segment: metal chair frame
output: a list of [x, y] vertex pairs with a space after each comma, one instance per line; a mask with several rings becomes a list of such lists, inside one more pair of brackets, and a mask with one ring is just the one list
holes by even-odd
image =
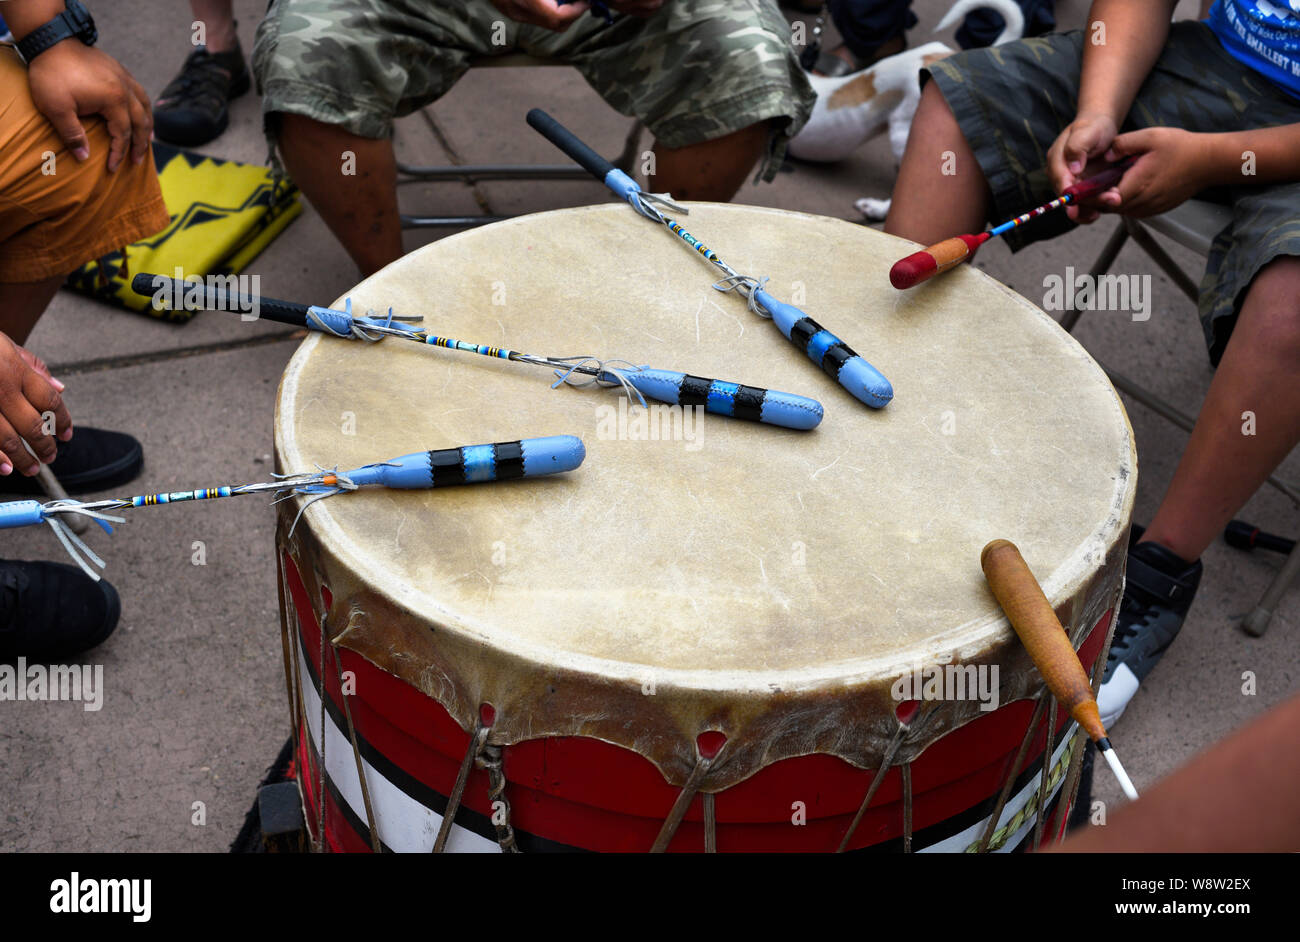
[[[1108, 272], [1125, 243], [1132, 238], [1195, 304], [1200, 293], [1195, 282], [1170, 256], [1154, 237], [1154, 231], [1202, 255], [1208, 255], [1213, 235], [1222, 227], [1213, 225], [1214, 218], [1222, 216], [1223, 208], [1205, 201], [1191, 200], [1170, 212], [1144, 220], [1123, 217], [1089, 271], [1094, 279]], [[1300, 541], [1244, 621], [1243, 630], [1257, 638], [1265, 633], [1278, 604], [1290, 586], [1300, 578]], [[1115, 387], [1185, 431], [1191, 432], [1196, 420], [1166, 400], [1098, 361]], [[1266, 482], [1290, 499], [1296, 507], [1300, 507], [1300, 490], [1274, 475], [1269, 475]], [[1072, 332], [1082, 312], [1076, 309], [1066, 312], [1060, 323], [1067, 332]]]

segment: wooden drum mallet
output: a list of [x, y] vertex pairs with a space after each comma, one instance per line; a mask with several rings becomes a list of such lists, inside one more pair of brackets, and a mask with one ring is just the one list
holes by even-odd
[[1066, 633], [1044, 593], [1014, 543], [997, 538], [986, 545], [981, 554], [981, 566], [990, 587], [1011, 624], [1027, 650], [1051, 692], [1092, 740], [1106, 760], [1127, 797], [1135, 801], [1139, 796], [1131, 780], [1123, 768], [1107, 736], [1089, 680]]

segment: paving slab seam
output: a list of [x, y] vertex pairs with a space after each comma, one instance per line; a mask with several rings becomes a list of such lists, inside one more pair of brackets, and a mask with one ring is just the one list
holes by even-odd
[[155, 351], [139, 354], [131, 354], [95, 359], [49, 364], [50, 373], [59, 376], [70, 376], [130, 367], [209, 354], [221, 353], [301, 339], [306, 336], [306, 330], [292, 329], [236, 340]]

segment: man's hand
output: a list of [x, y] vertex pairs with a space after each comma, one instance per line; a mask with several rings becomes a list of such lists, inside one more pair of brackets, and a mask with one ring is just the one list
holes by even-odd
[[84, 116], [101, 115], [106, 121], [111, 140], [107, 166], [109, 173], [116, 170], [129, 150], [136, 165], [143, 161], [148, 152], [153, 125], [148, 95], [124, 67], [105, 53], [72, 38], [58, 43], [35, 57], [28, 67], [28, 78], [33, 102], [50, 122], [78, 161], [84, 161], [90, 156], [87, 136], [79, 118]]
[[[50, 379], [45, 364], [0, 332], [0, 476], [9, 475], [16, 467], [23, 475], [33, 476], [40, 470], [37, 461], [48, 464], [53, 461], [57, 452], [57, 440], [66, 441], [72, 437], [71, 417], [61, 398], [62, 384]], [[38, 457], [34, 459], [23, 445], [25, 440]], [[45, 431], [53, 424], [53, 435]]]
[[1163, 213], [1182, 203], [1211, 184], [1214, 167], [1208, 155], [1209, 147], [1205, 135], [1169, 127], [1153, 127], [1122, 134], [1114, 139], [1104, 158], [1110, 163], [1131, 155], [1140, 155], [1132, 167], [1127, 170], [1115, 189], [1118, 195], [1113, 211], [1140, 218]]
[[555, 0], [492, 0], [493, 5], [504, 15], [517, 22], [538, 26], [558, 32], [563, 32], [589, 9], [589, 2], [580, 2], [560, 4]]
[[[1055, 193], [1060, 193], [1086, 176], [1085, 170], [1091, 158], [1096, 158], [1106, 152], [1116, 138], [1118, 128], [1113, 118], [1104, 113], [1079, 114], [1073, 122], [1064, 129], [1048, 150], [1047, 167]], [[1073, 205], [1066, 208], [1067, 216], [1079, 223], [1090, 223], [1099, 217], [1098, 206], [1110, 208], [1118, 205], [1119, 196], [1116, 188], [1110, 188], [1087, 202], [1093, 205]]]

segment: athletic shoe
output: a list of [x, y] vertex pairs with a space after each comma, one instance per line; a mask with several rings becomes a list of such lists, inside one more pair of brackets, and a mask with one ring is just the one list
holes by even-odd
[[1103, 724], [1108, 727], [1118, 720], [1144, 680], [1180, 631], [1197, 589], [1202, 573], [1201, 561], [1189, 563], [1156, 542], [1136, 543], [1143, 530], [1135, 525], [1128, 553], [1126, 585], [1103, 679], [1098, 695], [1098, 704]]
[[[139, 442], [128, 434], [87, 427], [77, 427], [71, 441], [58, 443], [58, 454], [49, 467], [70, 495], [103, 490], [127, 483], [139, 475], [143, 467], [143, 450]], [[43, 495], [43, 490], [35, 477], [27, 477], [15, 472], [0, 478], [0, 493], [19, 495]]]
[[120, 614], [120, 600], [114, 588], [106, 581], [94, 581], [78, 568], [60, 563], [0, 561], [0, 661], [19, 657], [48, 662], [58, 662], [101, 644], [115, 630]]
[[180, 72], [166, 87], [153, 107], [154, 133], [158, 139], [177, 145], [191, 147], [202, 145], [218, 137], [227, 127], [229, 118], [228, 105], [230, 101], [246, 93], [250, 87], [250, 76], [238, 44], [233, 51], [222, 53], [209, 53], [205, 46], [198, 46], [187, 58]]

